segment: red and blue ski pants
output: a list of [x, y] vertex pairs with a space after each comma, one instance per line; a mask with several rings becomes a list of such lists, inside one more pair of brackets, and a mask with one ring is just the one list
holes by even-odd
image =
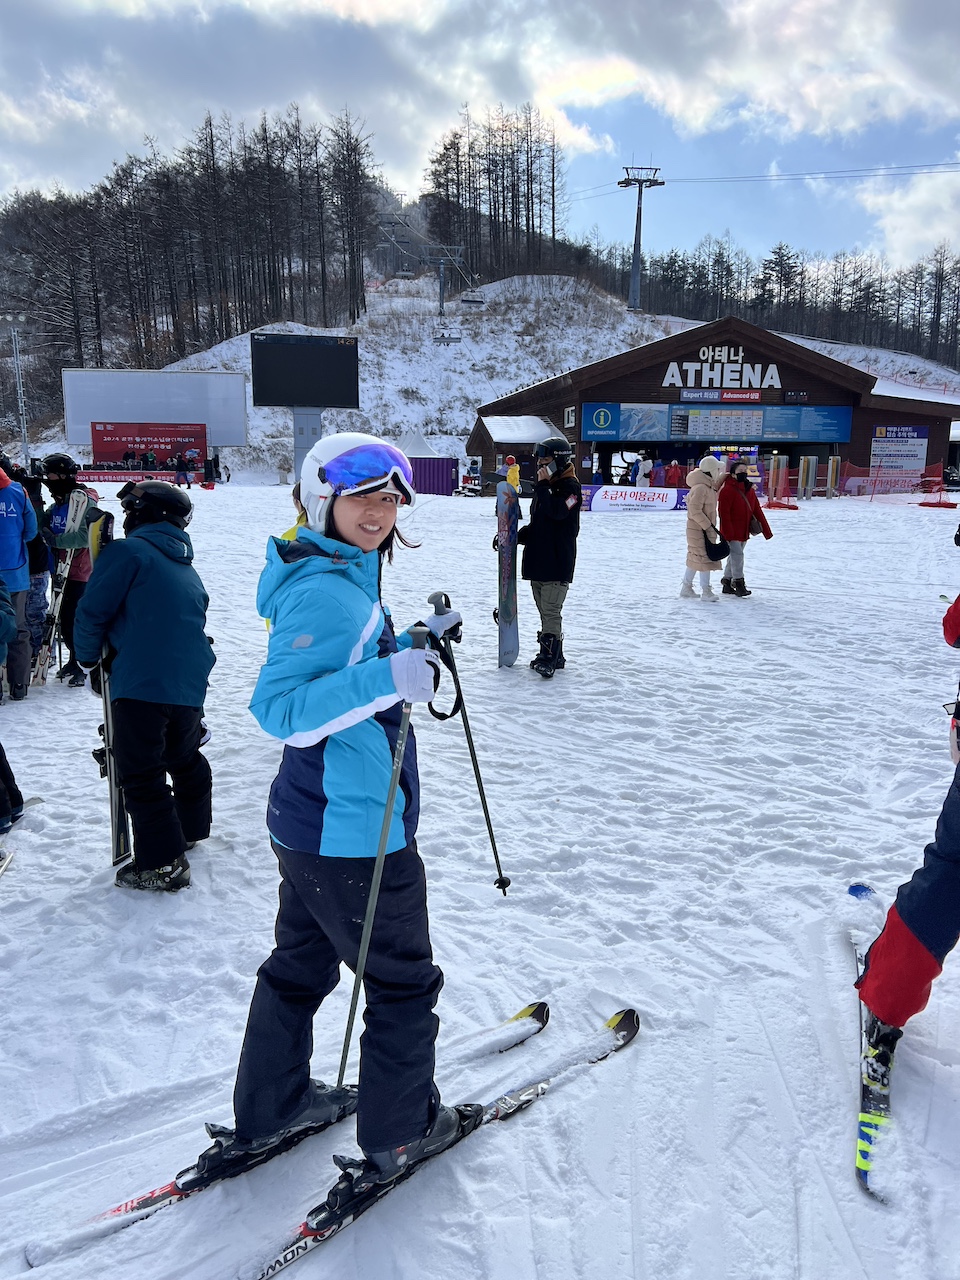
[[865, 973], [858, 983], [861, 1001], [883, 1022], [900, 1027], [927, 1005], [933, 980], [940, 974], [946, 956], [960, 939], [960, 769], [959, 765], [938, 818], [934, 841], [925, 847], [923, 864], [901, 888], [888, 912], [884, 928], [867, 953]]

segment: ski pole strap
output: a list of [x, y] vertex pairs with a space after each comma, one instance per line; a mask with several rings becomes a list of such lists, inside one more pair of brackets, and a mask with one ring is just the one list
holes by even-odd
[[447, 644], [442, 641], [435, 647], [442, 663], [451, 674], [454, 680], [455, 692], [455, 700], [452, 709], [448, 712], [437, 711], [432, 701], [428, 705], [428, 710], [433, 717], [440, 721], [445, 721], [461, 713], [463, 708], [463, 699], [453, 659]]
[[[463, 711], [463, 700], [458, 676], [450, 647], [450, 641], [461, 642], [461, 628], [458, 624], [455, 630], [443, 634], [434, 645], [444, 666], [449, 670], [454, 680], [455, 692], [455, 701], [451, 710], [445, 713], [437, 710], [431, 701], [428, 705], [429, 712], [437, 720], [444, 721], [454, 717]], [[428, 602], [433, 608], [436, 615], [440, 617], [449, 612], [451, 607], [450, 596], [437, 590], [428, 597]]]

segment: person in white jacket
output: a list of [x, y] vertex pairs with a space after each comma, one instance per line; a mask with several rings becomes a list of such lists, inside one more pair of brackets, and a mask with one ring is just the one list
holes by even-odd
[[[725, 471], [724, 463], [712, 455], [706, 455], [686, 477], [688, 487], [686, 532], [687, 544], [686, 567], [680, 593], [682, 598], [699, 598], [704, 602], [716, 602], [718, 597], [710, 585], [710, 573], [715, 570], [722, 570], [722, 561], [712, 561], [707, 554], [705, 538], [714, 544], [721, 539], [717, 525], [718, 489], [723, 480]], [[698, 572], [700, 577], [701, 593], [699, 597], [693, 586], [694, 576]]]

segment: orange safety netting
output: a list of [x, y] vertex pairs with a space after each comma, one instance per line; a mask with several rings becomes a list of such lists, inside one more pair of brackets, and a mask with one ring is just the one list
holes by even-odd
[[851, 496], [868, 496], [872, 499], [878, 495], [905, 493], [936, 494], [942, 497], [932, 505], [947, 505], [942, 499], [943, 487], [943, 464], [934, 464], [921, 469], [895, 470], [880, 465], [864, 468], [845, 462], [841, 468], [839, 493]]

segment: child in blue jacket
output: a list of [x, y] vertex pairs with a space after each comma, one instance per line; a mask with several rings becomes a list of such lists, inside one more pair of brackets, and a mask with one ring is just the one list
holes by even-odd
[[[304, 460], [299, 495], [306, 521], [293, 540], [271, 539], [258, 592], [258, 610], [270, 623], [269, 649], [250, 706], [262, 728], [285, 744], [281, 764], [269, 796], [267, 825], [282, 877], [275, 949], [258, 972], [233, 1094], [237, 1130], [201, 1156], [200, 1167], [210, 1169], [222, 1161], [257, 1162], [356, 1109], [358, 1141], [365, 1154], [369, 1181], [387, 1181], [408, 1164], [445, 1148], [461, 1135], [457, 1111], [441, 1105], [434, 1079], [435, 1004], [444, 979], [431, 958], [424, 871], [415, 840], [419, 806], [416, 746], [411, 730], [391, 821], [383, 874], [365, 974], [366, 1007], [358, 1093], [310, 1080], [313, 1017], [338, 982], [341, 962], [355, 970], [403, 703], [431, 700], [438, 657], [432, 650], [414, 650], [410, 633], [395, 634], [390, 615], [379, 600], [382, 558], [393, 559], [398, 504], [415, 501], [411, 464], [402, 452], [376, 437], [348, 432], [318, 442]], [[438, 638], [461, 620], [452, 613], [425, 623]]]

